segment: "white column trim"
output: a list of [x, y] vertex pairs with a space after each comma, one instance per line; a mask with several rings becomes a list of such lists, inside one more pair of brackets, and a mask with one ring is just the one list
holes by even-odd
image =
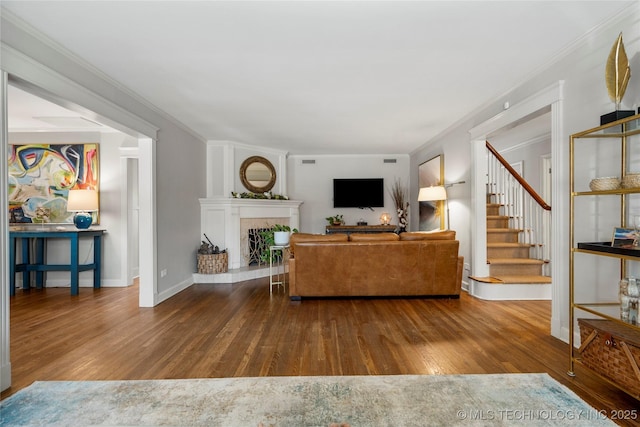
[[139, 253], [140, 267], [139, 307], [152, 307], [159, 303], [158, 291], [157, 248], [156, 189], [155, 171], [156, 157], [155, 141], [150, 138], [141, 138], [138, 140], [139, 156], [138, 168], [139, 174], [139, 197], [140, 209], [139, 216], [141, 220], [139, 225], [140, 241]]
[[[9, 248], [8, 237], [8, 173], [8, 159], [7, 155], [8, 145], [7, 100], [8, 75], [5, 71], [1, 71], [0, 79], [0, 174], [1, 178], [0, 183], [0, 248]], [[3, 254], [0, 258], [0, 271], [2, 275], [0, 286], [0, 392], [10, 387], [12, 382], [11, 375], [10, 342], [9, 290], [8, 251], [3, 250]]]
[[[562, 320], [563, 307], [568, 307], [568, 302], [564, 299], [566, 285], [568, 258], [567, 240], [564, 219], [568, 213], [567, 202], [568, 193], [566, 171], [567, 153], [564, 131], [563, 101], [564, 97], [564, 81], [558, 81], [524, 100], [469, 130], [472, 154], [472, 222], [471, 226], [472, 244], [472, 276], [485, 277], [489, 275], [489, 269], [486, 263], [486, 202], [484, 196], [486, 192], [485, 186], [486, 178], [486, 151], [484, 144], [490, 134], [510, 124], [517, 122], [534, 113], [549, 108], [551, 109], [551, 139], [552, 161], [554, 177], [552, 185], [552, 213], [551, 220], [552, 234], [551, 251], [553, 259], [552, 266], [552, 302], [551, 335], [563, 339]], [[473, 295], [473, 285], [469, 291]]]

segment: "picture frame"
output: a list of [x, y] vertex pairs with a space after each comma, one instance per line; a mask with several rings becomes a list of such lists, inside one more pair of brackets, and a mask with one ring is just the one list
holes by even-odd
[[637, 241], [638, 233], [633, 229], [624, 228], [620, 227], [614, 227], [613, 236], [612, 235], [611, 246], [613, 247], [629, 249], [639, 249], [635, 242]]
[[[9, 144], [8, 167], [9, 172], [8, 183], [9, 221], [12, 225], [39, 224], [73, 224], [74, 212], [67, 212], [67, 203], [69, 190], [78, 189], [87, 189], [99, 192], [99, 143], [42, 144], [35, 143], [31, 144]], [[99, 211], [92, 212], [93, 224], [99, 224]]]

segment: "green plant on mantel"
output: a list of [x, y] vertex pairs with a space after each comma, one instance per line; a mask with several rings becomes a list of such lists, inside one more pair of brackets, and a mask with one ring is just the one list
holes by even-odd
[[[276, 245], [275, 242], [275, 232], [283, 231], [288, 232], [297, 233], [298, 231], [296, 228], [292, 229], [287, 225], [279, 224], [275, 224], [270, 228], [260, 231], [260, 235], [262, 240], [262, 245], [260, 252], [260, 261], [265, 263], [269, 263], [269, 258], [270, 252], [269, 248]], [[282, 255], [281, 250], [273, 252], [273, 261], [278, 260]]]
[[324, 218], [328, 221], [329, 225], [341, 225], [344, 223], [343, 216], [342, 214], [337, 214], [339, 215], [331, 216]]

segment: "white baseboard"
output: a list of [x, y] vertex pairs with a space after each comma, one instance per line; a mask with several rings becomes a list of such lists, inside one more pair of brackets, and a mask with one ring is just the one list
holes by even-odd
[[481, 282], [469, 279], [469, 294], [477, 298], [485, 300], [552, 300], [552, 284], [513, 284], [491, 283]]

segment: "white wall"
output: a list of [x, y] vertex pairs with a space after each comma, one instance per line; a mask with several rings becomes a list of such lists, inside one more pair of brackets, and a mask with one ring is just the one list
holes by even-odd
[[[539, 195], [543, 196], [542, 179], [542, 165], [544, 156], [551, 156], [551, 138], [550, 134], [551, 124], [550, 112], [513, 128], [508, 131], [496, 136], [492, 136], [489, 141], [494, 148], [511, 164], [521, 162], [523, 166], [523, 177]], [[545, 201], [550, 204], [550, 199]]]
[[[75, 132], [11, 132], [9, 136], [9, 144], [29, 144], [98, 143], [99, 156], [100, 200], [100, 226], [107, 229], [103, 241], [102, 285], [106, 287], [113, 286], [125, 286], [129, 284], [126, 277], [122, 277], [121, 270], [121, 258], [122, 248], [126, 246], [127, 242], [123, 242], [120, 224], [121, 179], [120, 172], [119, 147], [137, 144], [136, 139], [121, 133]], [[68, 242], [50, 241], [48, 245], [47, 256], [48, 264], [69, 263], [69, 253]], [[47, 272], [47, 286], [69, 286], [68, 273], [60, 272]], [[92, 240], [82, 239], [80, 250], [80, 258], [82, 263], [86, 259], [91, 260], [93, 256]], [[80, 286], [93, 286], [92, 271], [80, 272]], [[17, 279], [21, 286], [21, 276], [17, 275]]]
[[[346, 224], [354, 225], [362, 218], [371, 225], [380, 224], [380, 215], [384, 212], [391, 213], [393, 225], [398, 223], [395, 207], [389, 190], [397, 177], [409, 188], [409, 155], [322, 155], [304, 156], [294, 155], [290, 156], [287, 163], [289, 196], [291, 199], [304, 201], [300, 209], [300, 232], [324, 233], [327, 222], [324, 218], [342, 213]], [[347, 208], [333, 209], [333, 178], [383, 178], [385, 189], [385, 208], [376, 208], [373, 212], [369, 209]], [[315, 160], [314, 164], [303, 164], [302, 160]], [[385, 163], [384, 159], [396, 159], [396, 163]]]
[[[589, 34], [584, 40], [567, 50], [554, 62], [541, 67], [532, 78], [504, 94], [499, 94], [474, 114], [460, 119], [454, 126], [426, 143], [411, 155], [412, 193], [417, 194], [417, 168], [420, 163], [440, 153], [445, 153], [445, 182], [455, 181], [461, 176], [468, 176], [470, 168], [469, 157], [470, 148], [468, 132], [476, 126], [498, 117], [503, 112], [505, 100], [513, 106], [559, 81], [564, 81], [564, 110], [559, 124], [563, 133], [563, 144], [558, 148], [560, 165], [553, 170], [553, 181], [552, 214], [554, 227], [559, 235], [561, 249], [554, 254], [554, 298], [551, 330], [553, 335], [566, 340], [568, 331], [568, 279], [569, 227], [568, 204], [569, 197], [568, 142], [571, 134], [599, 125], [599, 116], [614, 111], [614, 106], [607, 94], [604, 78], [604, 67], [611, 48], [619, 33], [623, 32], [626, 50], [631, 62], [631, 70], [640, 70], [640, 3], [635, 3], [611, 21]], [[455, 210], [451, 205], [452, 227], [458, 231], [458, 237], [461, 241], [461, 253], [467, 258], [470, 254], [464, 241], [470, 239], [469, 226], [471, 219], [468, 209]], [[632, 76], [621, 107], [637, 111], [640, 102], [639, 71], [632, 71]], [[461, 189], [460, 203], [468, 207], [471, 197]]]

